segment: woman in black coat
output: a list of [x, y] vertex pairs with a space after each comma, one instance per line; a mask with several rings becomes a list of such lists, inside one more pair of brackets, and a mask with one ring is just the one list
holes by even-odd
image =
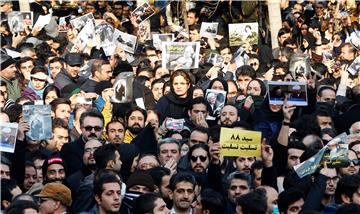
[[160, 124], [167, 118], [173, 118], [178, 119], [186, 117], [186, 109], [190, 106], [192, 98], [191, 84], [191, 80], [189, 75], [186, 71], [182, 70], [177, 70], [172, 73], [170, 79], [170, 85], [171, 91], [160, 99], [155, 108], [160, 112]]

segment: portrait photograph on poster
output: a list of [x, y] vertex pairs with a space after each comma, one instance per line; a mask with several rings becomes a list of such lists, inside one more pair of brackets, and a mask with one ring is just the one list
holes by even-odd
[[198, 68], [199, 64], [199, 59], [200, 43], [198, 42], [165, 42], [163, 43], [162, 44], [162, 67], [170, 70], [181, 69], [189, 69]]
[[250, 45], [257, 44], [258, 42], [258, 24], [257, 22], [255, 23], [242, 23], [230, 24], [228, 25], [229, 29], [229, 45], [232, 46], [240, 46], [246, 43], [249, 43]]
[[52, 138], [51, 107], [50, 105], [24, 105], [23, 108], [23, 116], [25, 121], [29, 124], [30, 128], [30, 130], [26, 133], [26, 137], [27, 137], [31, 140], [46, 140]]
[[5, 152], [14, 153], [16, 142], [17, 133], [18, 129], [18, 124], [16, 123], [12, 123], [0, 122], [0, 150], [1, 152]]

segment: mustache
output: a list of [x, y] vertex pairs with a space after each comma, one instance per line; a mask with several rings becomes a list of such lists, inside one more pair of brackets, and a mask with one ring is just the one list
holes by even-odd
[[89, 139], [91, 137], [97, 138], [96, 134], [92, 133], [89, 135]]

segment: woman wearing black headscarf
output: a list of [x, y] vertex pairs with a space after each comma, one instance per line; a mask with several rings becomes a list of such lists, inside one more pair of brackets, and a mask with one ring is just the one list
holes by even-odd
[[120, 149], [120, 159], [122, 163], [120, 174], [123, 182], [126, 183], [127, 180], [131, 174], [135, 171], [139, 156], [139, 152], [135, 144], [121, 144], [119, 145]]

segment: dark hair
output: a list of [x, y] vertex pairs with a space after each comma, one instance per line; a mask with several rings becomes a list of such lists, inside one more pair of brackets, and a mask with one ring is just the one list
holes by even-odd
[[332, 87], [327, 85], [323, 85], [319, 87], [317, 95], [320, 96], [321, 96], [322, 92], [325, 90], [330, 90], [334, 92], [336, 95], [336, 90]]
[[17, 200], [19, 201], [12, 202], [10, 206], [6, 209], [5, 213], [8, 214], [16, 214], [25, 213], [23, 212], [27, 209], [33, 209], [37, 211], [38, 212], [39, 210], [37, 204], [34, 202], [26, 200]]
[[106, 126], [105, 130], [108, 135], [108, 129], [110, 125], [116, 123], [120, 123], [124, 128], [125, 130], [126, 126], [123, 121], [117, 120], [112, 120], [106, 124]]
[[192, 133], [196, 131], [207, 135], [208, 137], [207, 142], [209, 139], [209, 130], [207, 128], [199, 126], [194, 127], [191, 131], [191, 133]]
[[206, 110], [207, 112], [210, 108], [209, 104], [208, 103], [204, 97], [197, 97], [193, 99], [192, 99], [190, 107], [189, 105], [189, 110], [192, 110], [194, 105], [197, 104], [204, 104], [206, 106]]
[[96, 70], [97, 71], [100, 72], [102, 71], [101, 67], [104, 65], [110, 64], [109, 61], [107, 61], [100, 59], [95, 59], [92, 65], [91, 70], [92, 77], [96, 76], [95, 75]]
[[[121, 182], [115, 173], [115, 172], [108, 170], [101, 170], [96, 173], [94, 181], [94, 186], [93, 191], [94, 189], [94, 195], [96, 195], [100, 197], [103, 191], [104, 191], [103, 186], [104, 184], [109, 183], [118, 183], [120, 186], [120, 190], [121, 188]], [[95, 150], [98, 151], [99, 149]], [[110, 145], [112, 144], [107, 144]]]
[[191, 156], [192, 156], [192, 152], [197, 149], [204, 149], [202, 150], [206, 151], [208, 157], [210, 160], [210, 157], [209, 146], [205, 144], [196, 144], [192, 146], [191, 146], [187, 155], [188, 155], [189, 161]]
[[96, 164], [97, 169], [104, 169], [106, 168], [109, 161], [114, 160], [115, 160], [116, 156], [115, 152], [118, 151], [120, 155], [119, 147], [117, 145], [113, 144], [106, 144], [102, 146], [95, 150], [94, 155], [94, 157]]
[[[10, 202], [12, 201], [13, 196], [11, 192], [13, 189], [17, 187], [17, 185], [16, 180], [12, 179], [1, 179], [1, 200], [6, 200]], [[1, 203], [1, 210], [4, 210], [3, 203]]]
[[68, 124], [65, 122], [66, 121], [60, 118], [54, 118], [52, 121], [52, 130], [54, 133], [55, 128], [61, 128], [67, 130], [68, 130]]
[[195, 17], [195, 18], [199, 18], [199, 11], [194, 8], [191, 9], [187, 12], [190, 13], [194, 13]]
[[212, 189], [205, 189], [201, 191], [201, 198], [202, 210], [209, 210], [211, 214], [212, 213], [224, 213], [225, 205], [226, 204], [224, 199], [222, 195], [216, 191]]
[[138, 111], [142, 113], [144, 117], [144, 121], [146, 121], [147, 117], [147, 112], [143, 109], [137, 106], [133, 106], [126, 112], [125, 119], [126, 119], [126, 123], [128, 123], [129, 118], [132, 113], [136, 111]]
[[246, 173], [237, 171], [231, 173], [227, 176], [225, 186], [226, 184], [226, 189], [229, 189], [231, 184], [232, 180], [237, 179], [243, 180], [246, 181], [250, 189], [252, 189], [252, 180], [250, 175]]
[[[247, 86], [248, 87], [251, 82], [255, 81], [259, 83], [261, 91], [260, 92], [260, 96], [265, 96], [267, 91], [266, 85], [265, 84], [262, 80], [258, 79], [253, 79], [250, 81], [249, 82]], [[247, 91], [247, 88], [246, 89]]]
[[346, 204], [341, 206], [336, 210], [336, 214], [356, 214], [360, 213], [360, 206], [359, 204], [351, 203], [350, 204]]
[[350, 198], [350, 201], [353, 197], [353, 194], [357, 191], [360, 186], [360, 175], [356, 174], [352, 175], [346, 175], [340, 179], [337, 185], [335, 193], [335, 203], [339, 204], [343, 204], [343, 201], [341, 196], [344, 195]]
[[51, 63], [60, 62], [63, 67], [64, 61], [62, 58], [58, 57], [53, 57], [51, 60], [50, 59], [48, 64], [50, 65]]
[[169, 186], [170, 190], [175, 191], [176, 187], [177, 184], [181, 182], [187, 182], [192, 184], [194, 190], [196, 183], [195, 177], [191, 174], [187, 172], [180, 172], [172, 176], [169, 182]]
[[45, 74], [48, 75], [48, 71], [46, 67], [42, 66], [35, 66], [31, 71], [30, 73], [33, 74], [40, 73], [40, 72]]
[[160, 79], [156, 79], [152, 81], [151, 86], [151, 90], [153, 88], [155, 84], [161, 83], [165, 83], [165, 80], [161, 78]]
[[192, 31], [197, 30], [199, 34], [200, 32], [200, 27], [202, 27], [198, 24], [194, 24], [194, 25], [189, 26], [189, 31]]
[[49, 92], [54, 91], [56, 93], [57, 97], [60, 97], [60, 91], [56, 86], [52, 85], [47, 85], [49, 86], [46, 86], [43, 92], [43, 99], [44, 101]]
[[248, 65], [243, 65], [237, 69], [235, 73], [236, 73], [236, 78], [239, 78], [239, 76], [248, 76], [253, 79], [257, 78], [256, 77], [256, 72], [252, 66]]
[[324, 74], [328, 73], [328, 69], [327, 66], [320, 62], [317, 62], [313, 64], [312, 67], [315, 71], [319, 72], [321, 75], [326, 75]]
[[267, 210], [267, 205], [266, 198], [258, 193], [254, 192], [251, 192], [244, 195], [242, 195], [236, 199], [236, 204], [237, 206], [241, 206], [242, 213], [245, 214], [265, 214]]
[[277, 38], [278, 37], [280, 37], [285, 34], [290, 33], [291, 33], [290, 29], [286, 28], [281, 28], [278, 32]]
[[278, 207], [280, 212], [285, 212], [286, 214], [286, 211], [291, 204], [301, 199], [305, 199], [304, 193], [300, 190], [295, 188], [290, 188], [280, 193], [278, 199]]
[[10, 169], [12, 164], [11, 162], [8, 158], [3, 155], [2, 155], [0, 160], [1, 162], [1, 164], [9, 166]]
[[146, 193], [139, 196], [135, 201], [133, 212], [135, 214], [153, 213], [153, 209], [155, 208], [155, 201], [160, 198], [161, 200], [161, 196], [157, 193], [149, 192], [151, 193]]
[[54, 100], [50, 103], [51, 107], [51, 109], [54, 113], [56, 111], [57, 107], [61, 104], [65, 104], [71, 106], [71, 103], [69, 99], [63, 98], [58, 98]]
[[34, 66], [34, 62], [32, 58], [27, 56], [25, 57], [20, 58], [18, 62], [17, 61], [17, 65], [18, 69], [20, 69], [20, 65], [23, 63], [30, 61], [32, 61], [32, 62]]
[[82, 113], [82, 115], [80, 117], [80, 125], [82, 128], [83, 124], [83, 123], [86, 117], [92, 117], [99, 118], [102, 122], [103, 126], [104, 124], [104, 118], [102, 114], [97, 109], [93, 108], [94, 109], [90, 109]]
[[161, 187], [162, 179], [165, 176], [170, 176], [171, 172], [168, 168], [162, 167], [158, 166], [160, 167], [157, 167], [151, 168], [147, 170], [151, 176], [153, 180], [155, 185], [159, 188]]

